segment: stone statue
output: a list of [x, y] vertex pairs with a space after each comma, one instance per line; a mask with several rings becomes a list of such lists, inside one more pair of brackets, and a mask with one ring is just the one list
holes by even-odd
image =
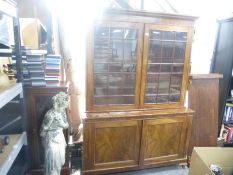
[[42, 142], [44, 149], [44, 175], [60, 175], [60, 173], [61, 169], [65, 162], [65, 154], [66, 142], [64, 137], [63, 130], [64, 129], [68, 128], [69, 124], [68, 123], [65, 109], [68, 107], [69, 99], [67, 94], [63, 92], [60, 92], [52, 98], [53, 107], [45, 114], [40, 131], [40, 135], [42, 138]]

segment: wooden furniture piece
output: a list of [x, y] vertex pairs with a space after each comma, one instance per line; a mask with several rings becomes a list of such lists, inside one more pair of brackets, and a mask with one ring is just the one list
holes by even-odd
[[[22, 175], [26, 173], [28, 169], [27, 148], [26, 116], [24, 112], [24, 97], [22, 85], [21, 81], [22, 73], [21, 67], [22, 61], [20, 46], [20, 37], [18, 17], [17, 8], [17, 4], [9, 1], [0, 0], [0, 33], [1, 37], [0, 44], [0, 61], [5, 58], [14, 60], [16, 66], [17, 73], [16, 77], [18, 82], [12, 81], [8, 84], [10, 85], [2, 86], [5, 84], [1, 78], [0, 83], [0, 137], [8, 135], [10, 139], [9, 145], [4, 146], [3, 152], [0, 155], [0, 174], [4, 175], [8, 174], [9, 175], [15, 174]], [[10, 45], [10, 38], [6, 34], [11, 33], [10, 29], [12, 29], [13, 37], [14, 40], [12, 44], [14, 45], [12, 48]], [[0, 65], [0, 70], [2, 70], [2, 65]]]
[[192, 124], [192, 128], [190, 140], [188, 151], [188, 156], [191, 156], [194, 147], [212, 147], [210, 146], [217, 147], [218, 129], [218, 117], [219, 111], [218, 113], [219, 101], [219, 80], [221, 80], [222, 76], [221, 74], [194, 74], [190, 75], [190, 79], [188, 87], [188, 107], [195, 111]]
[[87, 94], [86, 105], [87, 113], [83, 120], [84, 125], [83, 156], [83, 174], [98, 174], [131, 170], [141, 169], [149, 167], [182, 163], [186, 163], [187, 159], [187, 152], [193, 111], [189, 109], [184, 108], [184, 100], [187, 84], [189, 69], [189, 61], [193, 32], [194, 17], [156, 13], [150, 13], [134, 11], [112, 10], [106, 10], [100, 18], [96, 20], [89, 34], [87, 50]]
[[221, 80], [220, 78], [219, 89], [219, 117], [218, 132], [220, 132], [220, 130], [222, 123], [225, 108], [226, 102], [229, 97], [231, 97], [230, 93], [231, 89], [233, 89], [232, 77], [233, 59], [233, 41], [228, 38], [233, 38], [233, 16], [230, 17], [225, 19], [223, 19], [218, 21], [218, 30], [216, 39], [215, 48], [213, 53], [213, 57], [211, 65], [211, 69], [210, 72], [213, 73], [218, 73], [223, 74], [223, 78]]
[[[28, 141], [29, 149], [31, 157], [31, 174], [34, 175], [39, 175], [43, 174], [43, 164], [44, 160], [43, 155], [43, 148], [39, 134], [40, 129], [43, 118], [45, 114], [52, 106], [51, 98], [55, 95], [61, 91], [67, 92], [67, 88], [64, 84], [60, 86], [56, 87], [29, 87], [25, 88], [25, 92], [27, 104], [28, 124]], [[63, 167], [61, 174], [64, 175], [69, 175], [68, 159]], [[65, 135], [67, 139], [67, 132]]]

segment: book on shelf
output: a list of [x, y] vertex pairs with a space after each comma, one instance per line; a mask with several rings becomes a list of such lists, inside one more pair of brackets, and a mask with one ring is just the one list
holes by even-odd
[[233, 143], [233, 125], [228, 125], [224, 126], [224, 127], [226, 131], [225, 134], [226, 132], [226, 141], [225, 139], [226, 143]]
[[233, 123], [233, 104], [231, 103], [226, 103], [225, 110], [224, 111], [223, 122], [226, 123]]

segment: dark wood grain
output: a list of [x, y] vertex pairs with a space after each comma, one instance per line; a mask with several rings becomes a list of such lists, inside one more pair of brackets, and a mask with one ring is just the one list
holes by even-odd
[[187, 138], [186, 137], [186, 118], [184, 117], [173, 117], [169, 118], [163, 117], [165, 118], [160, 118], [152, 120], [146, 120], [144, 124], [144, 129], [146, 130], [143, 137], [144, 137], [145, 144], [144, 151], [144, 164], [149, 164], [158, 162], [162, 162], [175, 159], [178, 158], [182, 158], [184, 154], [183, 155], [183, 151], [185, 151], [185, 145], [184, 145]]
[[83, 164], [84, 162], [83, 170], [84, 174], [98, 174], [114, 172], [118, 172], [126, 170], [132, 170], [173, 164], [178, 163], [183, 163], [187, 162], [187, 149], [189, 138], [193, 111], [188, 109], [177, 109], [175, 110], [158, 110], [114, 112], [109, 112], [107, 117], [100, 117], [100, 115], [105, 113], [92, 113], [87, 115], [90, 117], [83, 119], [84, 127], [84, 139]]
[[217, 146], [218, 128], [218, 109], [219, 103], [218, 105], [219, 95], [219, 78], [222, 78], [222, 75], [218, 74], [201, 74], [197, 75], [190, 75], [190, 83], [188, 89], [189, 93], [188, 100], [188, 105], [191, 109], [195, 110], [191, 132], [190, 142], [188, 150], [188, 155], [191, 156], [193, 147], [202, 147], [202, 146], [206, 147]]

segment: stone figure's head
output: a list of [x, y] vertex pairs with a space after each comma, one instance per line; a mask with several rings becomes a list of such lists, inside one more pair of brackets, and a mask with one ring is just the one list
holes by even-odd
[[59, 111], [63, 110], [68, 107], [69, 102], [69, 98], [68, 94], [67, 94], [63, 92], [59, 92], [59, 93], [52, 97], [53, 106], [55, 110], [59, 110]]

